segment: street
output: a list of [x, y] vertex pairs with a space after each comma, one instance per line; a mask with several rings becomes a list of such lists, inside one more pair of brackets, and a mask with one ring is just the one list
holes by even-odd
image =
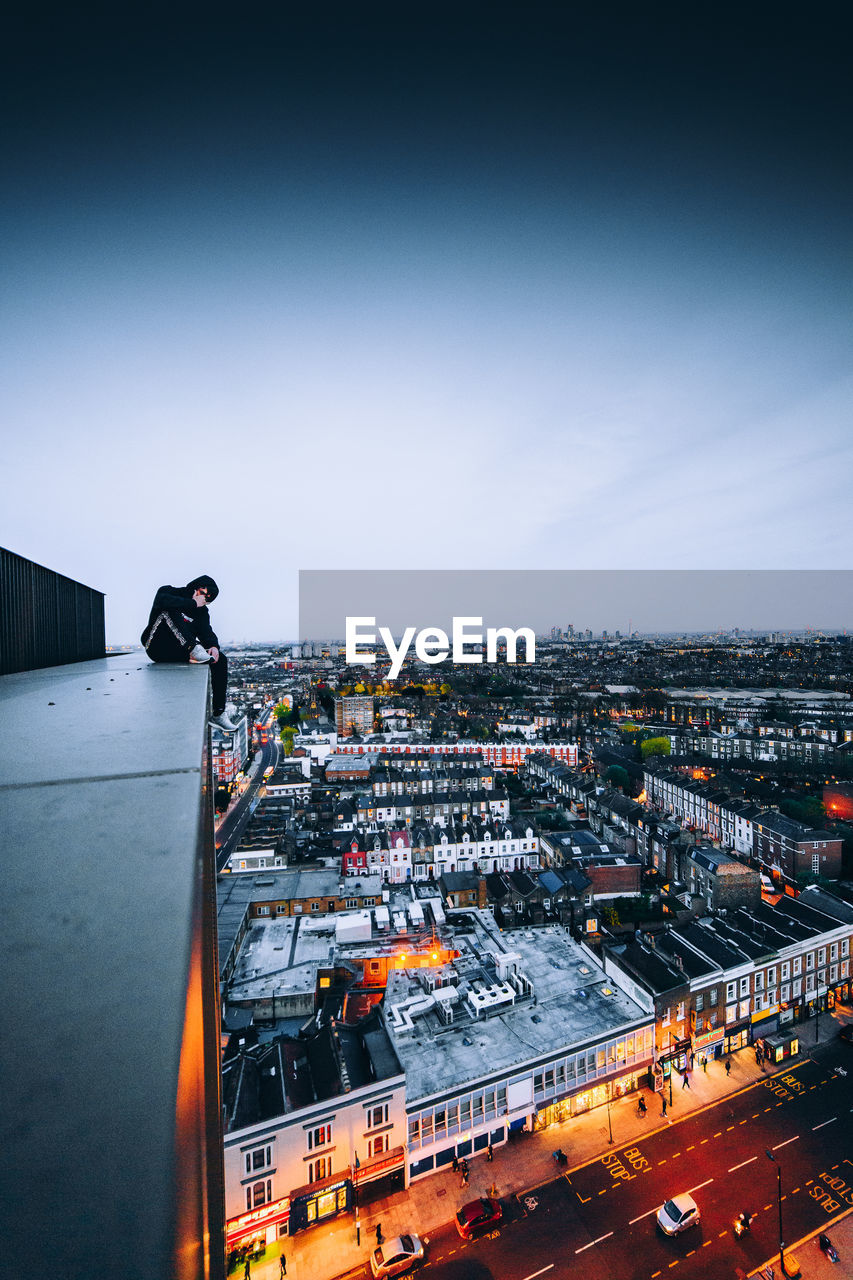
[[[738, 1266], [747, 1273], [779, 1251], [777, 1168], [781, 1168], [784, 1240], [791, 1243], [853, 1206], [850, 1077], [837, 1072], [851, 1062], [844, 1048], [835, 1044], [822, 1053], [820, 1063], [809, 1060], [627, 1147], [617, 1147], [585, 1166], [504, 1201], [505, 1216], [500, 1229], [471, 1244], [461, 1240], [451, 1223], [430, 1235], [427, 1267], [442, 1280], [496, 1277], [506, 1280], [583, 1273], [585, 1280], [654, 1280], [677, 1269], [681, 1277], [735, 1276]], [[668, 1238], [656, 1229], [655, 1213], [665, 1198], [690, 1191], [699, 1205], [702, 1220], [679, 1236]], [[750, 1233], [739, 1241], [733, 1236], [732, 1222], [743, 1209], [756, 1215]], [[776, 1164], [765, 1153], [770, 1148]]]
[[[268, 766], [277, 764], [280, 753], [280, 746], [273, 736], [269, 741], [256, 752], [251, 767], [251, 779], [244, 792], [223, 818], [216, 830], [216, 869], [218, 874], [223, 870], [237, 845], [257, 802], [259, 789], [264, 780], [264, 771]], [[262, 723], [268, 723], [272, 718], [268, 711], [262, 719]]]

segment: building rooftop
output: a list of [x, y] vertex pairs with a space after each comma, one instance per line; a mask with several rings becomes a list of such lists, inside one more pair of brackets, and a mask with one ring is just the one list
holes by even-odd
[[[448, 921], [459, 958], [440, 972], [444, 996], [425, 990], [428, 971], [394, 970], [389, 976], [383, 1015], [396, 1053], [405, 1071], [407, 1101], [411, 1103], [482, 1078], [485, 1062], [493, 1072], [505, 1072], [573, 1046], [581, 1047], [628, 1027], [651, 1024], [651, 1016], [608, 980], [602, 968], [562, 929], [556, 926], [502, 934], [489, 910], [450, 911]], [[482, 998], [483, 1009], [478, 1012], [478, 997]]]

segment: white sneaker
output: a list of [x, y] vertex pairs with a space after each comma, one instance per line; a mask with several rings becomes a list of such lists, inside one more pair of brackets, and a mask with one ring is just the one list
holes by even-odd
[[189, 657], [189, 662], [194, 663], [208, 663], [212, 660], [210, 654], [205, 650], [201, 644], [197, 643], [192, 650]]
[[211, 716], [210, 721], [211, 724], [217, 726], [225, 732], [236, 732], [237, 726], [229, 717], [227, 711]]

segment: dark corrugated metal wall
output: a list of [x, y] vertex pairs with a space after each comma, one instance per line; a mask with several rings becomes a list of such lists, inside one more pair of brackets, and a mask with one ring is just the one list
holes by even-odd
[[104, 595], [0, 547], [0, 675], [104, 657], [105, 651]]

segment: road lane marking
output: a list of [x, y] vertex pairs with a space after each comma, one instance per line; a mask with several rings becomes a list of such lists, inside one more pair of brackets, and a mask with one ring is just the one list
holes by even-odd
[[634, 1219], [629, 1222], [629, 1225], [633, 1225], [637, 1222], [650, 1215], [656, 1212], [656, 1208], [652, 1208], [652, 1209]]
[[775, 1145], [771, 1150], [776, 1150], [788, 1145], [799, 1138], [799, 1135], [795, 1135], [795, 1136], [781, 1143]]
[[555, 1264], [552, 1263], [536, 1272], [523, 1279], [526, 1280], [535, 1280], [535, 1277], [542, 1275], [553, 1268]]
[[695, 1191], [701, 1189], [715, 1180], [711, 1178], [702, 1183], [689, 1189], [687, 1194], [691, 1194]]
[[712, 1240], [707, 1240], [703, 1242], [703, 1247], [708, 1247], [712, 1244]]
[[586, 1245], [581, 1247], [575, 1250], [576, 1255], [586, 1250], [594, 1245], [595, 1241], [591, 1241]]
[[601, 1242], [612, 1236], [615, 1233], [612, 1231], [607, 1233], [601, 1237], [597, 1238], [594, 1242], [596, 1244]]
[[798, 1188], [793, 1189], [793, 1191], [791, 1193], [792, 1195], [798, 1193], [800, 1190], [799, 1186]]
[[746, 1121], [748, 1120], [744, 1119], [739, 1122], [740, 1126], [748, 1122]]
[[693, 1255], [696, 1251], [697, 1250], [693, 1250], [688, 1252], [685, 1256], [686, 1257], [694, 1256]]
[[600, 1195], [605, 1194], [607, 1190], [607, 1188], [604, 1188], [597, 1193]]
[[714, 1138], [721, 1136], [722, 1132], [721, 1130], [713, 1135]]
[[682, 1154], [681, 1152], [677, 1152], [676, 1154], [675, 1152], [672, 1158], [677, 1158]]
[[718, 1238], [723, 1238], [727, 1236], [727, 1231], [723, 1231], [718, 1234]]
[[812, 1131], [815, 1131], [835, 1121], [838, 1117], [832, 1117], [832, 1118], [818, 1125], [812, 1127]]
[[771, 1108], [769, 1106], [763, 1110], [765, 1114], [769, 1112]]
[[680, 1260], [676, 1260], [667, 1265], [671, 1268], [670, 1269], [676, 1266]]
[[727, 1172], [731, 1173], [757, 1160], [757, 1155], [747, 1160], [730, 1168], [729, 1168]]
[[758, 1118], [759, 1113], [754, 1113], [751, 1118], [756, 1119], [754, 1118]]
[[770, 1209], [771, 1205], [769, 1203], [765, 1205], [764, 1208], [765, 1211]]
[[581, 1197], [579, 1193], [575, 1193], [579, 1195], [578, 1196], [579, 1200], [583, 1203], [587, 1203], [592, 1198], [590, 1197]]
[[727, 1132], [732, 1130], [734, 1127], [734, 1125], [729, 1125], [726, 1130]]
[[710, 1140], [706, 1138], [701, 1140], [701, 1144], [704, 1144], [708, 1142]]
[[689, 1145], [686, 1149], [687, 1151], [691, 1150], [695, 1148], [695, 1144], [691, 1144], [693, 1145]]

